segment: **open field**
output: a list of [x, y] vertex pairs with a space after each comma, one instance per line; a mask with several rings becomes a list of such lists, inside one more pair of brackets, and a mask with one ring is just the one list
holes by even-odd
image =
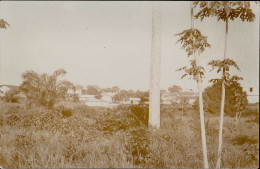
[[[70, 105], [70, 109], [64, 109], [60, 111], [54, 110], [47, 110], [43, 108], [37, 107], [26, 108], [25, 104], [10, 103], [0, 102], [0, 166], [7, 168], [108, 168], [112, 167], [119, 168], [137, 168], [141, 167], [164, 168], [203, 168], [200, 128], [199, 113], [194, 110], [190, 110], [184, 113], [183, 118], [181, 112], [168, 108], [161, 108], [161, 128], [156, 131], [150, 131], [147, 127], [148, 108], [136, 106], [134, 107], [126, 107], [122, 106], [114, 109], [98, 108], [98, 109], [80, 105]], [[227, 168], [258, 168], [259, 162], [259, 120], [256, 120], [260, 111], [256, 111], [242, 118], [237, 126], [233, 117], [225, 117], [223, 139], [222, 167]], [[214, 115], [206, 113], [205, 116], [209, 164], [210, 168], [215, 168], [218, 140], [219, 115]]]

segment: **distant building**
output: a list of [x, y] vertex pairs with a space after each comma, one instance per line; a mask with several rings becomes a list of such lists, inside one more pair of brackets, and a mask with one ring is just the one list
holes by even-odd
[[89, 106], [107, 107], [112, 107], [116, 106], [116, 104], [112, 104], [112, 97], [105, 95], [103, 96], [99, 99], [96, 98], [95, 95], [79, 95], [79, 100], [83, 102], [85, 102], [83, 103]]
[[68, 89], [67, 94], [73, 95], [71, 94], [77, 94], [78, 96], [82, 95], [82, 89], [74, 89], [76, 90], [72, 89]]
[[1, 97], [5, 96], [5, 94], [9, 91], [19, 91], [19, 86], [11, 85], [0, 85], [0, 96], [3, 96]]
[[101, 100], [109, 103], [112, 103], [113, 101], [112, 97], [108, 95], [103, 95], [101, 98]]
[[19, 91], [19, 86], [11, 85], [0, 85], [0, 97], [4, 97], [8, 91], [16, 91], [16, 92], [15, 96], [17, 97], [26, 98], [25, 92], [24, 94], [22, 91]]
[[177, 102], [177, 98], [179, 95], [175, 93], [165, 93], [161, 98], [161, 103], [164, 104], [171, 104], [173, 102]]
[[259, 104], [259, 82], [256, 82], [246, 81], [242, 83], [243, 91], [245, 91], [247, 95], [248, 103], [256, 103], [258, 102]]
[[164, 104], [170, 104], [174, 102], [177, 103], [182, 103], [180, 102], [184, 99], [187, 100], [189, 104], [193, 104], [198, 96], [199, 95], [191, 90], [184, 90], [179, 93], [165, 93], [161, 98], [161, 103]]
[[130, 104], [135, 104], [133, 105], [140, 104], [140, 98], [129, 98]]
[[177, 102], [180, 103], [181, 101], [181, 99], [187, 99], [189, 104], [193, 104], [198, 96], [198, 94], [192, 91], [182, 91], [184, 92], [180, 92], [180, 94], [178, 98], [177, 97]]
[[5, 86], [1, 86], [0, 89], [0, 96], [3, 97], [4, 97], [7, 92], [11, 90], [9, 87]]

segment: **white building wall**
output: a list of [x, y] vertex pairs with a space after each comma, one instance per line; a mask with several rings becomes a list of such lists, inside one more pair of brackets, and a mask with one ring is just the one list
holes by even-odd
[[259, 102], [259, 82], [255, 82], [248, 81], [244, 82], [243, 82], [242, 86], [243, 88], [243, 92], [244, 90], [247, 94], [248, 103], [254, 103]]

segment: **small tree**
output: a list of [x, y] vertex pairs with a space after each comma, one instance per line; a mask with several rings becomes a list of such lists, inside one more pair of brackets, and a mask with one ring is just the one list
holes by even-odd
[[87, 94], [90, 95], [96, 95], [101, 93], [101, 91], [99, 87], [95, 85], [88, 85], [87, 88]]
[[233, 76], [230, 80], [228, 88], [230, 89], [232, 93], [234, 93], [232, 97], [231, 95], [231, 104], [234, 105], [234, 110], [236, 114], [235, 118], [236, 122], [237, 125], [240, 120], [241, 114], [246, 111], [246, 107], [248, 103], [246, 92], [244, 91], [243, 90], [238, 80], [242, 80], [244, 79], [236, 76]]
[[[226, 88], [225, 108], [224, 110], [225, 114], [226, 114], [233, 117], [238, 117], [238, 121], [241, 114], [245, 111], [247, 104], [247, 99], [246, 92], [244, 92], [238, 80], [242, 80], [243, 79], [236, 76], [234, 76], [229, 79], [229, 84], [228, 82], [225, 88]], [[222, 86], [221, 82], [216, 82], [209, 86], [203, 91], [204, 109], [206, 111], [211, 114], [216, 114], [220, 111], [221, 97], [221, 86]], [[199, 103], [198, 99], [197, 99], [194, 104], [194, 108], [197, 109], [199, 108]]]
[[173, 86], [168, 88], [168, 91], [172, 93], [178, 93], [182, 91], [182, 88], [180, 86], [174, 85]]
[[199, 94], [200, 119], [201, 126], [201, 130], [202, 146], [203, 156], [204, 168], [208, 168], [207, 148], [206, 143], [206, 135], [204, 117], [203, 103], [201, 82], [204, 76], [204, 71], [205, 71], [203, 67], [198, 65], [197, 55], [200, 55], [205, 49], [210, 47], [210, 45], [207, 41], [207, 37], [202, 35], [200, 31], [198, 29], [194, 29], [193, 26], [193, 6], [192, 2], [190, 2], [191, 6], [191, 29], [184, 30], [183, 32], [177, 34], [175, 34], [181, 38], [176, 42], [178, 43], [179, 41], [182, 45], [181, 49], [182, 47], [187, 53], [188, 57], [192, 55], [195, 57], [190, 62], [190, 67], [184, 66], [176, 71], [180, 71], [185, 70], [185, 74], [180, 78], [183, 78], [188, 75], [192, 77], [197, 83]]
[[[209, 2], [205, 1], [197, 1], [193, 3], [197, 6], [201, 7], [200, 8], [199, 12], [195, 15], [195, 18], [199, 18], [202, 20], [207, 17], [213, 16], [215, 17], [216, 16], [218, 21], [221, 20], [225, 22], [225, 42], [223, 64], [227, 58], [227, 48], [228, 30], [229, 20], [233, 20], [239, 18], [243, 21], [247, 21], [250, 22], [254, 21], [255, 15], [250, 8], [250, 2], [232, 1], [213, 1]], [[224, 115], [225, 93], [225, 85], [223, 80], [222, 85], [222, 98], [221, 102], [220, 119], [219, 140], [218, 154], [218, 158], [216, 166], [216, 168], [220, 168], [221, 157], [222, 145], [222, 137], [223, 125]], [[226, 69], [223, 66], [222, 73], [222, 79], [224, 79], [224, 77]]]
[[22, 76], [23, 82], [20, 87], [21, 90], [25, 93], [27, 97], [30, 101], [34, 101], [45, 107], [50, 108], [54, 107], [53, 106], [58, 100], [63, 99], [67, 96], [67, 91], [68, 89], [73, 87], [73, 84], [67, 81], [61, 80], [59, 80], [59, 77], [65, 75], [66, 71], [62, 69], [60, 69], [56, 71], [51, 75], [49, 75], [45, 73], [41, 74], [39, 74], [33, 71], [29, 71], [25, 72]]

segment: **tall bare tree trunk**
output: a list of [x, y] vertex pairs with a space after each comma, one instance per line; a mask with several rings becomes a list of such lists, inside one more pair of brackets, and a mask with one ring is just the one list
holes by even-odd
[[150, 74], [150, 86], [149, 107], [149, 126], [152, 127], [159, 128], [160, 126], [160, 72], [161, 52], [161, 15], [160, 2], [153, 1], [152, 14], [152, 36], [151, 53]]
[[204, 112], [203, 107], [203, 103], [202, 88], [200, 76], [198, 76], [198, 80], [197, 85], [198, 83], [199, 100], [200, 115], [201, 131], [202, 144], [203, 152], [203, 156], [204, 168], [209, 168], [208, 164], [207, 151], [206, 133], [205, 127]]
[[[204, 168], [209, 168], [208, 163], [207, 152], [206, 137], [205, 124], [204, 115], [203, 104], [202, 89], [202, 85], [201, 87], [202, 80], [200, 79], [200, 75], [198, 74], [196, 78], [198, 88], [199, 96], [199, 102], [200, 116], [201, 130], [202, 146], [203, 154], [203, 158]], [[191, 29], [193, 29], [193, 8], [192, 1], [190, 2], [191, 14]], [[194, 52], [194, 57], [196, 62], [196, 66], [198, 66], [198, 60], [195, 53]]]
[[[216, 168], [220, 168], [221, 163], [221, 159], [222, 145], [223, 144], [222, 142], [223, 138], [222, 140], [223, 127], [224, 117], [224, 112], [225, 96], [225, 83], [223, 79], [222, 86], [222, 94], [221, 105], [220, 120], [219, 137], [218, 153], [218, 157], [217, 161]], [[227, 47], [228, 31], [228, 17], [226, 20], [226, 25], [225, 40], [224, 57], [224, 61], [227, 57]], [[223, 69], [222, 72], [222, 78], [223, 78], [225, 73], [225, 69]]]

